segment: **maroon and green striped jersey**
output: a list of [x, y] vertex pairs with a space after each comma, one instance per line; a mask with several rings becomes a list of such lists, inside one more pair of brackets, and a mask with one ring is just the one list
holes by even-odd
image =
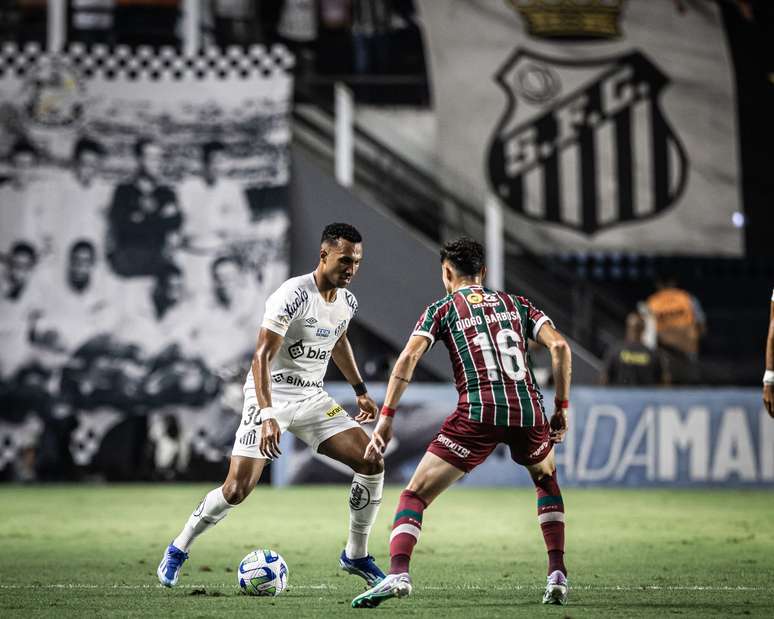
[[528, 299], [476, 285], [460, 289], [427, 307], [416, 324], [413, 334], [426, 337], [433, 343], [438, 340], [443, 341], [449, 350], [459, 397], [458, 411], [472, 420], [499, 426], [537, 426], [547, 423], [543, 406], [543, 398], [533, 372], [528, 354], [528, 338], [536, 339], [542, 325], [551, 321], [543, 312], [535, 308]]

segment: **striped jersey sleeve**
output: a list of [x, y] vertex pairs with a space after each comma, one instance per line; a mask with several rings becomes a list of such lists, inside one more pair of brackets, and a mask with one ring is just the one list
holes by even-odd
[[526, 297], [520, 296], [515, 296], [516, 302], [523, 308], [526, 320], [524, 322], [526, 333], [530, 338], [536, 341], [541, 327], [547, 323], [553, 327], [554, 323], [546, 314], [534, 306]]
[[445, 318], [448, 308], [448, 304], [445, 299], [443, 301], [434, 303], [426, 308], [421, 315], [414, 328], [412, 335], [417, 335], [422, 336], [430, 340], [431, 347], [435, 342], [443, 333], [446, 327]]

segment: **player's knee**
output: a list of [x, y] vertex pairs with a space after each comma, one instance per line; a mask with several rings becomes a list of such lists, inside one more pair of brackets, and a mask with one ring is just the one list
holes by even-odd
[[384, 470], [384, 463], [382, 459], [377, 462], [366, 460], [362, 460], [353, 467], [356, 472], [362, 475], [376, 475], [382, 473]]
[[529, 472], [534, 482], [538, 482], [544, 479], [544, 478], [552, 476], [555, 472], [556, 469], [555, 464], [552, 460], [546, 459], [539, 466]]
[[231, 505], [237, 505], [244, 501], [252, 490], [252, 485], [247, 480], [230, 479], [225, 482], [222, 487], [223, 496], [227, 503]]

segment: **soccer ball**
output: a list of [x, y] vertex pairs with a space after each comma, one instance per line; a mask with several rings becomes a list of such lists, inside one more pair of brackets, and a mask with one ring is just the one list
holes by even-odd
[[240, 563], [238, 569], [237, 581], [242, 591], [248, 595], [261, 596], [276, 596], [286, 589], [288, 582], [288, 568], [283, 558], [277, 553], [269, 549], [261, 549], [250, 552]]

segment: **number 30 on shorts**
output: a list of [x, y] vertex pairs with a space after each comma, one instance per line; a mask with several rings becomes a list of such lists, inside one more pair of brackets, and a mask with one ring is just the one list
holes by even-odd
[[251, 423], [254, 425], [261, 425], [262, 421], [260, 415], [260, 409], [255, 405], [251, 405], [247, 409], [243, 423], [243, 425], [250, 425]]

